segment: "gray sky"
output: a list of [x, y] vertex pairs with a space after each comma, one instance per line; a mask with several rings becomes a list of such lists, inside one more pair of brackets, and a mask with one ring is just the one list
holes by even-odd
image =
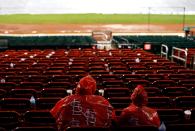
[[6, 14], [27, 13], [37, 14], [48, 13], [148, 13], [149, 8], [147, 7], [151, 7], [150, 10], [151, 13], [183, 13], [184, 8], [185, 6], [186, 12], [187, 13], [191, 13], [195, 14], [195, 0], [0, 0], [0, 14]]

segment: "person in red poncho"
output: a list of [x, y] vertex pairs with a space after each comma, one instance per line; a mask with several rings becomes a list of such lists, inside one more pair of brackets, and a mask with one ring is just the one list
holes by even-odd
[[153, 109], [146, 106], [148, 101], [147, 93], [142, 85], [138, 85], [134, 90], [134, 91], [131, 96], [132, 103], [127, 108], [123, 109], [123, 110], [120, 116], [119, 121], [119, 125], [122, 126], [129, 126], [146, 125], [150, 125], [158, 127], [160, 126], [160, 120], [158, 116], [157, 111]]
[[107, 127], [111, 126], [112, 118], [114, 119], [115, 115], [113, 108], [107, 100], [101, 96], [95, 95], [94, 94], [96, 90], [96, 82], [92, 77], [88, 75], [88, 76], [82, 78], [77, 85], [75, 94], [66, 97], [57, 102], [57, 103], [50, 112], [54, 117], [56, 120], [58, 130], [61, 131], [66, 130], [67, 127]]

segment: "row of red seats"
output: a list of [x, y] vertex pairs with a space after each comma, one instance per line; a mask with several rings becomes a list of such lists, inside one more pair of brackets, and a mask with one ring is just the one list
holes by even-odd
[[[0, 89], [0, 98], [9, 98], [7, 97], [16, 98], [30, 98], [31, 96], [38, 97], [60, 97], [60, 98], [64, 97], [73, 92], [71, 88], [71, 90], [63, 88], [58, 88], [58, 87], [56, 88], [43, 88], [42, 90], [38, 90], [31, 88], [27, 89], [19, 88], [14, 88], [9, 91], [3, 90], [5, 89]], [[194, 96], [195, 94], [195, 88], [188, 89], [188, 88], [180, 86], [175, 86], [171, 87], [167, 87], [160, 89], [156, 87], [145, 87], [145, 89], [150, 97], [161, 96], [166, 96], [174, 98], [176, 97], [183, 96]], [[129, 96], [132, 92], [134, 90], [124, 87], [116, 87], [112, 86], [110, 87], [105, 87], [105, 88], [98, 90], [100, 91], [95, 94], [99, 94], [102, 95], [106, 98], [113, 97], [119, 97], [123, 96], [125, 97]]]
[[[119, 81], [115, 81], [110, 84], [110, 77], [106, 80], [101, 78], [99, 79], [99, 75], [96, 75], [95, 77], [100, 85], [99, 86], [107, 87], [103, 90], [106, 95], [106, 89], [110, 89], [113, 87], [117, 88], [116, 83], [121, 86], [120, 84], [124, 84], [124, 82], [128, 82], [128, 87], [132, 87], [134, 81], [134, 85], [141, 84], [145, 81], [145, 83], [149, 82], [158, 81], [156, 85], [159, 89], [165, 81], [159, 81], [161, 79], [156, 79], [156, 77], [152, 77], [152, 79], [144, 79], [144, 81], [139, 79], [133, 81], [129, 75], [123, 74], [125, 70], [123, 64], [131, 65], [136, 64], [140, 66], [136, 69], [133, 69], [132, 66], [126, 66], [128, 70], [131, 67], [131, 70], [141, 70], [141, 64], [146, 63], [142, 61], [138, 63], [130, 61], [127, 57], [137, 58], [138, 54], [141, 54], [142, 58], [146, 57], [151, 58], [158, 59], [159, 63], [161, 63], [159, 57], [157, 57], [153, 54], [148, 53], [141, 50], [136, 51], [126, 50], [121, 50], [103, 51], [100, 54], [97, 50], [96, 54], [93, 53], [94, 50], [87, 50], [83, 51], [79, 49], [69, 51], [61, 50], [59, 54], [56, 53], [51, 56], [47, 58], [45, 57], [53, 51], [51, 50], [43, 51], [42, 54], [38, 51], [41, 54], [38, 54], [36, 60], [45, 61], [49, 66], [49, 63], [55, 61], [56, 58], [65, 57], [62, 55], [72, 58], [77, 59], [74, 57], [81, 57], [78, 61], [82, 60], [80, 64], [84, 65], [83, 61], [87, 61], [88, 63], [89, 57], [98, 56], [104, 58], [104, 63], [106, 61], [110, 69], [111, 67], [118, 72], [116, 76], [120, 76]], [[25, 107], [29, 107], [27, 110], [36, 109], [49, 109], [61, 98], [54, 98], [56, 97], [50, 98], [46, 97], [44, 98], [36, 98], [36, 106], [30, 104], [29, 98], [3, 98], [1, 101], [1, 110], [16, 110], [24, 112], [26, 109], [19, 109]], [[162, 97], [149, 97], [149, 106], [157, 108], [160, 110], [160, 108], [179, 108], [177, 111], [173, 109], [174, 113], [179, 112], [176, 116], [181, 113], [182, 115], [183, 111], [179, 109], [190, 109], [194, 107], [194, 96], [180, 96], [175, 99], [175, 98], [160, 96]], [[108, 99], [110, 102], [118, 111], [120, 113], [122, 108], [127, 107], [131, 101], [129, 96], [127, 97], [109, 97]], [[21, 53], [22, 52], [12, 51], [10, 59], [4, 54], [1, 55], [3, 56], [2, 61], [7, 61], [8, 63], [13, 60], [12, 56], [16, 56], [16, 58], [24, 58], [25, 52]], [[94, 74], [100, 74], [100, 76], [106, 72], [107, 75], [110, 72], [106, 71], [97, 70]], [[116, 68], [120, 68], [115, 66], [115, 69], [112, 65], [116, 65], [117, 64], [121, 64], [121, 69], [124, 69], [124, 70], [120, 72]], [[184, 79], [182, 75], [181, 77], [173, 82], [175, 87], [175, 82], [179, 82], [180, 79]], [[147, 71], [143, 71], [143, 73], [139, 76], [145, 76], [145, 74], [148, 74]], [[193, 82], [193, 78], [190, 80], [192, 81], [191, 85], [185, 85], [190, 87], [194, 86]], [[167, 120], [178, 120], [175, 118], [171, 117]], [[194, 73], [189, 69], [187, 74], [191, 74]], [[165, 77], [165, 72], [160, 73]], [[22, 56], [17, 56], [17, 55], [18, 52]], [[159, 66], [158, 69], [162, 69], [162, 63], [160, 68]], [[120, 91], [125, 90], [124, 86]], [[46, 75], [47, 79], [51, 74], [50, 75]], [[167, 87], [167, 83], [163, 86]], [[184, 84], [189, 84], [188, 81]], [[78, 78], [75, 82], [79, 80], [79, 76]], [[76, 68], [80, 66], [80, 65], [73, 68]], [[186, 79], [190, 78], [189, 75]], [[165, 117], [168, 113], [165, 113]], [[167, 66], [169, 64], [166, 62]], [[167, 77], [169, 76], [167, 72]], [[156, 80], [151, 80], [154, 78]], [[168, 66], [165, 68], [168, 69]], [[126, 89], [129, 91], [129, 88]], [[160, 115], [163, 116], [163, 113]], [[152, 62], [152, 64], [156, 62]], [[151, 66], [147, 66], [147, 68]], [[173, 74], [172, 72], [169, 74]], [[139, 74], [135, 74], [135, 76], [137, 75]], [[48, 94], [50, 93], [46, 93], [46, 95]], [[174, 64], [176, 63], [171, 63]], [[176, 115], [171, 115], [174, 116]], [[40, 121], [43, 122], [45, 121]]]
[[[44, 88], [41, 90], [37, 90], [32, 88], [32, 87], [30, 88], [13, 88], [7, 91], [4, 89], [0, 89], [0, 98], [12, 97], [23, 98], [30, 98], [31, 96], [40, 97], [64, 97], [68, 95], [68, 91], [71, 92], [73, 91], [68, 89], [62, 88], [57, 88], [59, 87], [51, 88]], [[188, 89], [188, 88], [180, 86], [174, 86], [170, 87], [165, 87], [161, 89], [160, 89], [156, 87], [145, 87], [145, 89], [148, 93], [148, 96], [153, 96], [151, 97], [158, 96], [166, 96], [176, 98], [174, 97], [183, 96], [194, 96], [195, 94], [195, 88]], [[132, 92], [134, 90], [124, 87], [120, 87], [122, 86], [117, 87], [117, 85], [108, 85], [101, 89], [100, 89], [98, 94], [102, 93], [104, 97], [107, 98], [112, 97], [129, 96]], [[102, 90], [103, 92], [103, 93], [101, 92]]]
[[[121, 130], [126, 131], [132, 130], [130, 131], [143, 131], [147, 130], [152, 131], [159, 131], [158, 128], [152, 126], [144, 125], [140, 126], [142, 125], [138, 126], [129, 126], [117, 128], [113, 128], [97, 127], [71, 127], [70, 129], [70, 127], [65, 130], [68, 131], [101, 131], [99, 130], [104, 131], [117, 131]], [[16, 127], [16, 128], [12, 130], [15, 131], [35, 131], [39, 130], [50, 131], [56, 131], [58, 130], [54, 127], [50, 126], [28, 126], [26, 127]], [[193, 129], [195, 128], [195, 124], [170, 124], [168, 125], [167, 126], [167, 131], [181, 130], [182, 131], [188, 130], [189, 131], [194, 131]], [[6, 131], [6, 129], [2, 128], [0, 128], [0, 131]]]
[[[99, 130], [104, 131], [117, 131], [121, 130], [126, 131], [132, 130], [130, 131], [147, 131], [145, 130], [154, 131], [159, 131], [158, 128], [151, 126], [144, 125], [142, 126], [130, 126], [117, 128], [113, 128], [109, 129], [111, 128], [99, 127], [90, 127], [86, 128], [86, 127], [81, 128], [77, 127], [67, 128], [66, 131], [101, 131]], [[173, 131], [178, 130], [183, 131], [187, 130], [190, 131], [194, 131], [195, 125], [195, 124], [169, 124], [171, 125], [167, 125], [167, 131]], [[49, 126], [37, 126], [31, 127], [33, 126], [30, 126], [26, 127], [17, 127], [12, 131], [35, 131], [39, 130], [50, 131], [57, 131], [56, 128]], [[2, 128], [0, 128], [0, 131], [6, 131], [6, 129]]]
[[[135, 79], [127, 78], [129, 79], [121, 80], [117, 80], [109, 79], [105, 80], [105, 78], [103, 81], [97, 80], [97, 85], [99, 89], [110, 88], [128, 88], [131, 90], [133, 90], [137, 85], [142, 84], [143, 86], [152, 87], [158, 87], [159, 89], [163, 89], [167, 87], [185, 87], [189, 89], [193, 88], [195, 85], [195, 79], [186, 79], [180, 80], [177, 82], [176, 82], [173, 80], [168, 79], [164, 80], [158, 80], [150, 81], [143, 79]], [[18, 79], [13, 79], [14, 82], [1, 82], [0, 85], [0, 89], [4, 89], [4, 90], [8, 91], [12, 89], [18, 88], [19, 89], [30, 89], [41, 90], [44, 88], [56, 88], [73, 89], [76, 85], [77, 81], [73, 81], [65, 82], [58, 81], [60, 82], [51, 82], [43, 83], [45, 82], [27, 81], [22, 82], [18, 81], [14, 81]]]
[[[22, 112], [33, 109], [38, 109], [36, 110], [45, 109], [50, 109], [54, 106], [57, 101], [61, 99], [60, 97], [42, 97], [38, 98], [34, 98], [36, 99], [32, 102], [30, 98], [3, 98], [0, 100], [1, 106], [0, 105], [0, 110], [13, 110], [17, 111]], [[175, 98], [162, 96], [158, 96], [154, 97], [149, 97], [148, 100], [148, 106], [151, 107], [158, 109], [163, 108], [167, 109], [170, 108], [177, 108], [188, 109], [195, 108], [195, 96], [180, 96]], [[107, 98], [111, 104], [115, 109], [122, 109], [128, 106], [131, 102], [131, 101], [130, 97], [110, 97], [108, 98]]]
[[98, 66], [90, 67], [89, 69], [84, 67], [79, 66], [71, 67], [73, 68], [63, 67], [52, 67], [47, 70], [45, 67], [41, 67], [40, 65], [40, 67], [32, 69], [33, 68], [25, 69], [19, 68], [1, 69], [0, 76], [2, 77], [18, 75], [22, 76], [41, 75], [47, 76], [58, 75], [69, 75], [73, 74], [78, 75], [92, 74], [90, 75], [107, 74], [125, 75], [128, 74], [162, 74], [166, 75], [171, 74], [193, 74], [195, 73], [193, 70], [189, 70], [183, 69], [184, 70], [176, 69], [164, 69], [161, 67], [150, 67], [149, 69], [141, 66], [132, 66], [131, 65], [130, 70], [120, 66], [106, 67]]
[[159, 73], [157, 74], [152, 74], [155, 72], [148, 70], [141, 70], [134, 72], [132, 72], [117, 70], [111, 73], [108, 71], [103, 70], [99, 70], [88, 72], [77, 70], [73, 70], [75, 71], [71, 71], [67, 74], [59, 74], [59, 72], [55, 72], [53, 71], [46, 73], [42, 74], [39, 72], [32, 71], [23, 73], [24, 74], [17, 74], [14, 72], [0, 72], [0, 78], [3, 79], [8, 82], [14, 82], [31, 81], [42, 82], [57, 81], [61, 81], [62, 78], [66, 79], [63, 81], [67, 81], [69, 79], [75, 79], [79, 77], [79, 76], [83, 76], [87, 74], [91, 74], [94, 77], [101, 79], [106, 79], [106, 77], [112, 77], [119, 80], [120, 79], [124, 80], [127, 79], [137, 79], [135, 78], [142, 79], [150, 80], [169, 79], [176, 80], [189, 79], [193, 79], [195, 78], [195, 74], [194, 72], [189, 70], [185, 70], [185, 73], [176, 74], [176, 72], [165, 70], [158, 70]]
[[[15, 111], [0, 111], [0, 127], [2, 127], [10, 130], [11, 129], [15, 128], [20, 126], [20, 127], [24, 128], [31, 127], [46, 126], [50, 126], [54, 128], [56, 127], [55, 123], [55, 119], [52, 116], [48, 110], [30, 110], [32, 111], [27, 111], [23, 113], [19, 113]], [[195, 119], [195, 109], [191, 109], [191, 115], [189, 119], [186, 119], [184, 114], [184, 110], [177, 108], [175, 109], [157, 109], [157, 111], [161, 120], [168, 126], [174, 124], [190, 124], [194, 123]], [[147, 129], [146, 127], [145, 131]], [[119, 115], [121, 114], [116, 114]], [[104, 128], [106, 128], [105, 126]]]

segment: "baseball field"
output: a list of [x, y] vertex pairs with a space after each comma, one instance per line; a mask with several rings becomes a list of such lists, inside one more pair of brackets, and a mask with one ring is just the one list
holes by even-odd
[[131, 31], [142, 32], [151, 31], [155, 32], [160, 31], [177, 32], [182, 31], [184, 26], [191, 26], [195, 25], [195, 15], [178, 15], [148, 14], [41, 14], [37, 15], [29, 14], [14, 14], [12, 15], [0, 15], [0, 33], [4, 33], [6, 31], [9, 33], [33, 33], [31, 32], [40, 33], [60, 33], [76, 31], [77, 32], [89, 32], [93, 30], [111, 30], [115, 32], [133, 32]]
[[[12, 15], [0, 15], [0, 23], [3, 24], [144, 24], [148, 23], [148, 19], [150, 19], [151, 24], [182, 24], [184, 15], [172, 15], [154, 14], [150, 14], [150, 16], [147, 14], [46, 14], [40, 15], [42, 14], [37, 15], [23, 14], [16, 14]], [[189, 24], [195, 24], [195, 15], [185, 15], [185, 22]]]

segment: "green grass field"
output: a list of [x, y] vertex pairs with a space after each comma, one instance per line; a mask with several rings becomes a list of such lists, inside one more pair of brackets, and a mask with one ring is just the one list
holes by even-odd
[[[15, 15], [0, 15], [0, 24], [120, 24], [147, 24], [150, 19], [150, 24], [182, 24], [183, 22], [183, 15], [153, 15], [133, 14], [49, 14], [39, 15], [21, 14], [17, 14]], [[195, 15], [186, 15], [185, 18], [185, 23], [188, 24], [195, 24]]]

